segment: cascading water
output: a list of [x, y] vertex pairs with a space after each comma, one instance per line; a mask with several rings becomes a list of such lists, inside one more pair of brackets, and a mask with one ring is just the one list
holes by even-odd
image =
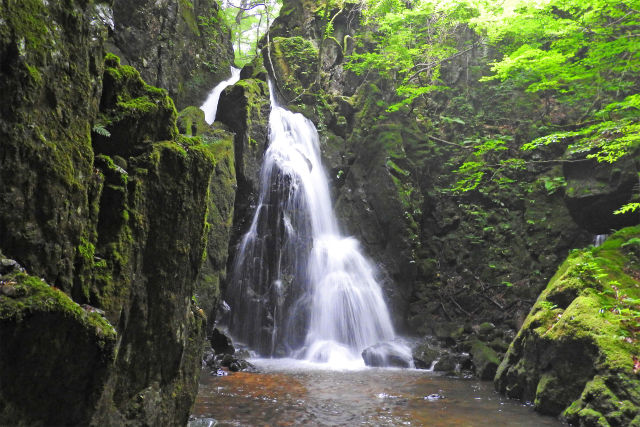
[[355, 361], [362, 362], [361, 353], [367, 347], [394, 339], [395, 335], [387, 308], [372, 265], [361, 253], [357, 239], [341, 236], [331, 204], [328, 183], [321, 164], [317, 131], [310, 120], [279, 107], [272, 96], [269, 122], [270, 144], [265, 154], [261, 172], [261, 186], [258, 204], [249, 231], [244, 235], [237, 252], [228, 294], [232, 310], [230, 329], [235, 337], [265, 356], [289, 356], [344, 366]]
[[231, 67], [231, 77], [228, 79], [221, 82], [212, 89], [204, 103], [200, 108], [205, 114], [205, 120], [208, 124], [212, 124], [214, 121], [216, 116], [219, 99], [222, 92], [225, 88], [236, 83], [239, 79], [241, 70], [233, 67]]
[[606, 239], [608, 235], [606, 234], [599, 234], [594, 236], [593, 245], [596, 247], [598, 247], [602, 245]]

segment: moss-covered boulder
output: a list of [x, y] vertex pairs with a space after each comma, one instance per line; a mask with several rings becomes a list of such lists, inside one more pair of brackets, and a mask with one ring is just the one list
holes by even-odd
[[155, 86], [167, 89], [180, 109], [190, 105], [200, 105], [205, 99], [208, 93], [216, 84], [229, 76], [234, 57], [231, 42], [230, 32], [225, 22], [218, 0], [167, 0], [163, 1], [147, 0], [133, 2], [126, 0], [115, 0], [113, 4], [112, 21], [113, 28], [108, 49], [122, 58], [125, 64], [134, 66], [140, 71], [144, 80]]
[[[49, 285], [39, 278], [14, 269], [10, 274], [0, 274], [0, 367], [0, 425], [88, 425], [101, 392], [100, 386], [107, 378], [109, 369], [115, 356], [116, 330], [94, 307], [78, 305], [59, 289]], [[8, 260], [0, 255], [0, 260], [4, 265]]]
[[476, 373], [481, 380], [492, 380], [494, 377], [500, 361], [497, 352], [488, 345], [480, 340], [476, 340], [471, 345], [470, 352]]
[[495, 379], [497, 388], [511, 397], [534, 402], [536, 409], [544, 414], [561, 415], [572, 423], [579, 425], [619, 426], [637, 424], [640, 411], [640, 381], [638, 360], [640, 356], [638, 321], [640, 314], [640, 227], [625, 228], [614, 234], [600, 247], [574, 251], [562, 265], [538, 299], [498, 369]]

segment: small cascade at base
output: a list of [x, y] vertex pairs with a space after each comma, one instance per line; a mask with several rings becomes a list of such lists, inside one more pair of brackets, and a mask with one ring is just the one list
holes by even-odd
[[208, 124], [212, 124], [215, 120], [216, 117], [219, 99], [222, 92], [225, 88], [236, 83], [239, 79], [241, 70], [231, 66], [231, 77], [228, 79], [221, 82], [212, 89], [204, 103], [200, 108], [205, 114], [205, 120]]
[[277, 105], [272, 95], [271, 103], [269, 144], [261, 170], [261, 188], [254, 217], [238, 248], [227, 293], [231, 308], [229, 326], [233, 336], [263, 356], [276, 357], [291, 357], [343, 367], [363, 365], [362, 351], [372, 346], [390, 350], [396, 359], [406, 357], [405, 366], [412, 366], [411, 353], [407, 347], [397, 342], [389, 314], [373, 265], [363, 256], [357, 239], [341, 236], [331, 203], [328, 182], [322, 166], [317, 132], [311, 121], [300, 114], [295, 114]]

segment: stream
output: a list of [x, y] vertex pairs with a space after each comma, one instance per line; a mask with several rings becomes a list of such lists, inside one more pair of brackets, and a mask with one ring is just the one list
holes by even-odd
[[340, 371], [327, 369], [326, 365], [291, 359], [252, 359], [252, 363], [259, 369], [260, 373], [239, 372], [220, 377], [211, 376], [206, 369], [201, 374], [199, 392], [192, 415], [198, 419], [189, 426], [288, 426], [293, 425], [338, 426], [370, 425], [377, 426], [524, 426], [563, 426], [557, 419], [538, 415], [531, 407], [498, 395], [490, 382], [445, 377], [429, 371], [409, 369], [367, 368]]

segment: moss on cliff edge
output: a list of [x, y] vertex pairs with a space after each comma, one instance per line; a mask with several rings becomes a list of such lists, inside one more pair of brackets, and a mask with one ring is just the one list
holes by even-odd
[[511, 397], [534, 401], [537, 411], [553, 415], [561, 414], [572, 423], [583, 425], [629, 425], [640, 417], [640, 380], [637, 365], [640, 354], [638, 323], [640, 315], [640, 226], [624, 229], [612, 235], [602, 247], [574, 251], [561, 266], [535, 304], [499, 368], [495, 379], [497, 388]]
[[[281, 93], [290, 101], [307, 92], [311, 87], [315, 81], [317, 72], [318, 56], [318, 51], [310, 41], [298, 36], [293, 37], [274, 37], [272, 41], [271, 56], [266, 58], [267, 64], [273, 64], [275, 75], [282, 79], [276, 82]], [[265, 55], [267, 54], [267, 49], [264, 49]]]
[[[115, 355], [116, 332], [109, 322], [92, 307], [78, 305], [59, 289], [50, 286], [40, 279], [23, 273], [1, 276], [0, 309], [0, 376], [2, 383], [0, 390], [0, 425], [41, 425], [43, 419], [49, 424], [87, 424], [99, 395], [99, 389], [95, 386], [105, 380], [108, 368]], [[48, 396], [44, 400], [38, 396]]]

